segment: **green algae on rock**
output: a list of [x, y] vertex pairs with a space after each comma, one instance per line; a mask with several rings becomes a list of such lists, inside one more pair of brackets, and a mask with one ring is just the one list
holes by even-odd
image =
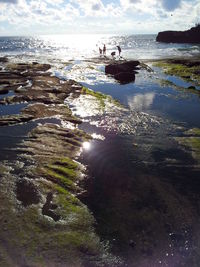
[[[0, 236], [1, 234], [0, 249], [1, 253], [0, 262], [0, 266], [22, 266], [22, 264], [28, 266], [64, 266], [68, 267], [89, 266], [109, 266], [109, 261], [113, 261], [106, 251], [104, 246], [95, 234], [92, 226], [94, 222], [93, 216], [89, 212], [86, 206], [81, 203], [78, 199], [69, 193], [57, 190], [52, 183], [48, 184], [37, 182], [43, 192], [51, 190], [54, 196], [53, 201], [54, 207], [59, 206], [54, 210], [62, 219], [56, 222], [48, 216], [41, 214], [41, 203], [45, 204], [43, 200], [39, 205], [33, 205], [23, 208], [15, 201], [14, 177], [7, 173], [8, 181], [5, 177], [1, 176], [1, 184], [0, 188], [1, 196], [1, 223]], [[107, 253], [107, 260], [104, 259]]]
[[81, 94], [83, 94], [90, 95], [94, 97], [100, 102], [100, 106], [103, 108], [105, 108], [106, 104], [105, 102], [107, 101], [114, 104], [114, 105], [122, 107], [122, 106], [119, 101], [116, 100], [111, 97], [111, 96], [103, 94], [99, 92], [96, 92], [88, 88], [84, 87], [82, 87]]
[[199, 74], [200, 60], [185, 59], [173, 59], [171, 60], [164, 60], [158, 61], [154, 63], [154, 66], [158, 67], [163, 68], [165, 73], [169, 75], [174, 75], [182, 78], [187, 81], [192, 82], [196, 85], [200, 85], [200, 76]]
[[[45, 267], [49, 266], [60, 267], [116, 266], [120, 265], [120, 260], [110, 254], [107, 246], [101, 242], [94, 229], [95, 220], [87, 207], [77, 197], [82, 191], [79, 182], [83, 176], [82, 166], [74, 160], [79, 156], [82, 147], [82, 143], [91, 139], [89, 135], [75, 127], [71, 129], [57, 124], [44, 123], [35, 127], [13, 151], [18, 162], [8, 161], [0, 167], [0, 198], [1, 202], [0, 211], [0, 266], [41, 266]], [[51, 118], [57, 116], [64, 122], [71, 122], [76, 125], [82, 122], [73, 116], [69, 108], [63, 105], [65, 98], [82, 86], [73, 81], [62, 81], [46, 72], [52, 66], [34, 63], [32, 64], [6, 64], [7, 73], [0, 75], [0, 80], [6, 85], [10, 85], [9, 90], [15, 91], [16, 95], [2, 99], [0, 104], [14, 104], [26, 101], [30, 104], [19, 114], [0, 118], [3, 125], [18, 124], [30, 120]], [[16, 90], [19, 83], [24, 89], [28, 80], [30, 84], [25, 90]], [[81, 94], [76, 92], [76, 96]]]
[[189, 149], [193, 157], [197, 162], [198, 165], [200, 165], [200, 129], [198, 128], [192, 128], [194, 129], [190, 129], [184, 133], [186, 135], [183, 137], [177, 137], [176, 140], [183, 146]]
[[123, 107], [119, 101], [115, 99], [114, 99], [109, 95], [107, 95], [97, 91], [97, 92], [83, 86], [81, 90], [81, 94], [85, 95], [89, 95], [93, 97], [97, 100], [98, 100], [100, 109], [104, 110], [106, 108], [106, 104], [108, 103], [112, 104], [117, 107], [122, 108], [123, 108]]
[[198, 128], [191, 128], [193, 129], [189, 129], [189, 130], [184, 133], [188, 135], [193, 135], [200, 136], [200, 129]]
[[[180, 92], [179, 96], [174, 97], [179, 99], [182, 98], [186, 98], [188, 97], [188, 93], [191, 93], [199, 96], [200, 94], [200, 90], [197, 90], [195, 87], [191, 86], [187, 88], [182, 86], [180, 86], [171, 81], [170, 81], [166, 79], [159, 79], [157, 80], [161, 86], [162, 87], [169, 87], [178, 91], [180, 91]], [[171, 95], [170, 97], [172, 97]]]
[[99, 102], [101, 107], [104, 108], [105, 106], [105, 101], [107, 97], [107, 96], [99, 92], [94, 92], [94, 91], [89, 89], [85, 87], [82, 87], [81, 94], [84, 94], [92, 96], [96, 98]]

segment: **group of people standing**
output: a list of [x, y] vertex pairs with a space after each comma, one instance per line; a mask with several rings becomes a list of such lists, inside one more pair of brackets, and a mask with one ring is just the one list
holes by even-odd
[[[99, 46], [99, 53], [101, 57], [102, 53], [105, 57], [106, 53], [106, 46], [104, 43], [103, 48], [102, 50]], [[121, 56], [121, 47], [119, 46], [115, 46], [118, 48], [119, 56], [120, 58]], [[112, 52], [111, 55], [113, 58], [115, 56], [116, 52]]]
[[99, 46], [99, 51], [101, 57], [102, 53], [104, 54], [102, 55], [106, 55], [106, 48], [105, 43], [102, 50]]

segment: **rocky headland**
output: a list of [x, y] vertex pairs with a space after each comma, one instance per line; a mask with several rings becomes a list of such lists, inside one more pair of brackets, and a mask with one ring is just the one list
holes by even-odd
[[200, 25], [195, 26], [190, 29], [185, 31], [167, 31], [159, 32], [156, 38], [157, 43], [158, 42], [173, 43], [200, 43]]

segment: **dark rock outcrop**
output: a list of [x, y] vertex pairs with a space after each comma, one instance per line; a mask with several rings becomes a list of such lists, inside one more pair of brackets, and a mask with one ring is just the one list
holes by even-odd
[[57, 205], [53, 204], [52, 203], [53, 197], [53, 193], [51, 192], [49, 192], [46, 198], [46, 203], [44, 205], [42, 209], [42, 214], [50, 217], [55, 221], [58, 221], [59, 220], [61, 216], [55, 212], [54, 211], [57, 207]]
[[118, 63], [110, 64], [105, 67], [105, 70], [106, 74], [116, 75], [117, 74], [123, 72], [133, 72], [133, 74], [136, 68], [140, 63], [139, 61], [126, 61], [128, 62]]
[[119, 82], [123, 84], [123, 83], [127, 83], [135, 81], [135, 73], [133, 72], [121, 72], [119, 73], [118, 73], [115, 75], [114, 76], [115, 79], [119, 81]]
[[[188, 67], [199, 67], [200, 65], [200, 59], [194, 58], [186, 59], [188, 58], [183, 58], [181, 59], [172, 59], [168, 60], [169, 63], [178, 64], [184, 65]], [[198, 75], [199, 73], [197, 72], [199, 71], [195, 69], [195, 73], [196, 71]]]
[[200, 43], [200, 25], [197, 25], [197, 26], [190, 29], [191, 30], [183, 31], [169, 31], [159, 32], [157, 36], [156, 41], [160, 42], [171, 43]]
[[0, 88], [0, 95], [3, 94], [7, 94], [8, 92], [9, 91], [5, 88]]
[[0, 57], [0, 62], [3, 63], [7, 63], [8, 62], [8, 58], [4, 57]]
[[123, 84], [128, 83], [135, 81], [135, 75], [137, 72], [138, 68], [137, 66], [141, 63], [138, 61], [126, 61], [128, 62], [110, 64], [105, 67], [105, 73], [111, 75], [113, 75], [116, 80]]
[[18, 115], [9, 115], [0, 117], [0, 126], [15, 125], [15, 124], [24, 123], [29, 121], [35, 118], [33, 117], [35, 116], [30, 115], [26, 115], [25, 113], [24, 115], [18, 114], [20, 115], [16, 114]]
[[16, 195], [18, 200], [22, 202], [22, 204], [26, 207], [33, 204], [38, 204], [40, 201], [40, 196], [39, 192], [37, 188], [34, 184], [34, 183], [27, 179], [20, 179], [16, 184]]

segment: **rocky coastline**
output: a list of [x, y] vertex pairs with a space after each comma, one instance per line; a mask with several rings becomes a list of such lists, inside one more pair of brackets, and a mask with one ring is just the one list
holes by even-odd
[[[99, 238], [94, 216], [83, 202], [85, 197], [89, 192], [84, 191], [82, 184], [85, 178], [85, 167], [79, 163], [79, 158], [84, 142], [90, 141], [92, 137], [77, 127], [83, 122], [77, 117], [73, 115], [65, 100], [77, 99], [81, 97], [95, 98], [101, 110], [106, 109], [106, 103], [113, 104], [121, 108], [120, 103], [101, 93], [93, 91], [72, 80], [59, 79], [53, 75], [49, 64], [29, 63], [12, 63], [6, 58], [0, 58], [0, 125], [1, 131], [0, 196], [1, 201], [0, 214], [0, 266], [29, 266], [33, 267], [48, 266], [82, 267], [113, 266], [125, 266], [121, 259], [111, 254], [109, 244], [102, 242]], [[158, 245], [157, 241], [158, 230], [161, 237], [170, 234], [174, 228], [178, 232], [182, 221], [184, 222], [183, 231], [189, 229], [195, 221], [195, 213], [191, 211], [191, 205], [168, 184], [167, 187], [155, 177], [144, 176], [141, 180], [136, 182], [137, 188], [133, 187], [131, 194], [122, 199], [121, 219], [127, 217], [131, 222], [129, 230], [121, 229], [121, 225], [114, 221], [113, 227], [124, 233], [128, 233], [124, 243], [131, 256], [130, 261], [133, 266], [139, 266], [141, 258], [146, 264], [153, 256], [153, 252]], [[163, 70], [166, 80], [155, 79], [164, 88], [168, 86], [177, 90], [199, 95], [199, 69], [200, 63], [198, 58], [167, 59], [149, 63], [153, 69], [138, 61], [116, 62], [105, 60], [105, 73], [121, 84], [133, 82], [138, 71], [143, 68], [150, 72], [156, 67]], [[199, 168], [199, 129], [191, 129], [175, 139], [183, 149], [190, 150], [196, 161], [195, 169]], [[12, 135], [16, 130], [22, 136], [11, 142], [10, 148], [3, 144], [5, 134]], [[167, 80], [168, 76], [178, 77], [191, 84], [190, 88], [179, 86], [174, 82]], [[127, 215], [126, 202], [133, 196], [134, 205], [131, 209], [130, 216]], [[171, 235], [171, 242], [182, 243], [176, 235]], [[180, 202], [184, 207], [184, 212], [177, 217], [177, 211], [180, 207]], [[164, 247], [168, 248], [168, 240], [164, 239], [160, 241]], [[112, 220], [112, 213], [109, 208], [106, 220]], [[111, 183], [107, 190], [113, 189]], [[117, 253], [122, 259], [124, 254]], [[181, 240], [184, 234], [180, 232]], [[117, 202], [119, 197], [117, 193]]]
[[185, 31], [167, 31], [159, 32], [156, 38], [157, 43], [158, 42], [171, 43], [200, 43], [200, 25], [195, 26], [190, 29]]
[[[16, 146], [11, 148], [12, 160], [3, 160], [0, 164], [0, 178], [1, 182], [0, 191], [1, 204], [0, 211], [1, 238], [0, 243], [0, 266], [68, 266], [72, 267], [85, 266], [111, 266], [111, 264], [118, 266], [118, 259], [109, 254], [106, 247], [95, 233], [93, 216], [85, 205], [77, 197], [84, 191], [78, 183], [84, 178], [84, 167], [75, 160], [81, 151], [83, 142], [92, 139], [89, 135], [78, 129], [77, 125], [81, 123], [80, 119], [72, 115], [71, 111], [63, 101], [71, 94], [75, 98], [82, 94], [83, 86], [72, 80], [62, 80], [52, 75], [50, 65], [34, 62], [30, 64], [23, 63], [12, 63], [5, 57], [0, 59], [1, 66], [0, 73], [0, 105], [2, 109], [21, 104], [25, 106], [16, 114], [7, 114], [0, 117], [0, 129], [9, 133], [14, 131], [14, 127], [19, 126], [22, 132], [25, 126], [28, 131]], [[71, 127], [66, 127], [67, 123]]]

